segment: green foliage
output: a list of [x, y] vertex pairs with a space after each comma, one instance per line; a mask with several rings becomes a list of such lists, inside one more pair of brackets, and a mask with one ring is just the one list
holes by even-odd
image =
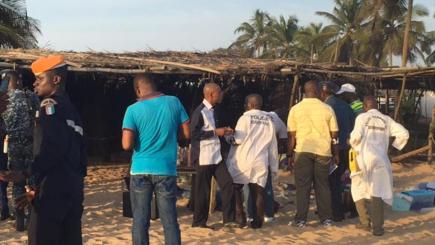
[[39, 25], [38, 21], [28, 16], [25, 6], [25, 0], [0, 0], [0, 48], [33, 48], [37, 46], [36, 35], [40, 33]]
[[[304, 27], [298, 25], [298, 19], [294, 16], [274, 18], [267, 13], [257, 9], [252, 18], [247, 22], [242, 23], [235, 31], [240, 37], [228, 48], [251, 57], [266, 58], [290, 58], [307, 62], [336, 62], [352, 64], [361, 64], [375, 66], [393, 66], [393, 57], [402, 55], [403, 37], [406, 23], [407, 5], [407, 0], [335, 0], [335, 6], [331, 12], [319, 11], [315, 13], [323, 17], [331, 24], [327, 25], [312, 23]], [[423, 21], [419, 20], [420, 17], [428, 16], [429, 12], [427, 8], [421, 5], [414, 5], [410, 33], [408, 58], [410, 62], [415, 62], [418, 56], [429, 65], [435, 62], [435, 55], [432, 48], [435, 43], [435, 31], [427, 32]]]

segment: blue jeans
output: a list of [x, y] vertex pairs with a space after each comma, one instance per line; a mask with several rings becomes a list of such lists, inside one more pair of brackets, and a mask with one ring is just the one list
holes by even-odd
[[151, 210], [151, 204], [153, 192], [156, 192], [157, 204], [161, 221], [164, 229], [165, 243], [166, 244], [174, 245], [181, 244], [181, 238], [179, 226], [177, 219], [176, 200], [176, 176], [144, 175], [132, 175], [130, 183], [130, 193], [133, 216], [133, 222], [132, 237], [134, 245], [142, 245], [149, 244], [149, 233]]

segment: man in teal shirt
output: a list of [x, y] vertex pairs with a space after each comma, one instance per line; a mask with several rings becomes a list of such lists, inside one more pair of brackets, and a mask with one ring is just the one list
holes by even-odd
[[138, 245], [149, 244], [150, 209], [153, 191], [156, 193], [159, 212], [164, 229], [165, 244], [181, 244], [180, 231], [177, 219], [176, 202], [176, 168], [178, 135], [184, 139], [190, 138], [189, 125], [189, 118], [183, 106], [177, 97], [165, 95], [157, 91], [151, 77], [144, 75], [137, 75], [134, 80], [134, 87], [138, 101], [127, 108], [124, 118], [123, 125], [122, 145], [124, 150], [133, 150], [131, 170], [130, 193], [133, 215], [133, 226], [132, 230], [133, 244]]

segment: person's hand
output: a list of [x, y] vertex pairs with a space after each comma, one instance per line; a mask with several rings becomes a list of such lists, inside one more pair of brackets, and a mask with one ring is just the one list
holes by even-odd
[[6, 172], [3, 176], [3, 180], [11, 182], [21, 182], [25, 180], [27, 178], [21, 173], [23, 172], [15, 171], [9, 171], [11, 172]]
[[292, 173], [293, 173], [294, 167], [294, 154], [290, 155], [287, 156], [288, 160], [288, 170]]
[[335, 155], [334, 153], [333, 160], [336, 165], [339, 165], [340, 161], [339, 155], [337, 152]]
[[227, 127], [223, 127], [215, 129], [215, 135], [221, 137], [225, 136], [226, 135], [230, 135], [234, 132], [233, 131], [231, 128]]
[[0, 171], [0, 181], [5, 181], [6, 171]]
[[30, 204], [35, 197], [36, 193], [36, 192], [29, 187], [26, 186], [26, 192], [15, 199], [15, 207], [22, 210], [23, 209], [30, 205]]
[[225, 127], [225, 131], [224, 135], [226, 136], [233, 135], [234, 134], [234, 130], [233, 129], [229, 127]]

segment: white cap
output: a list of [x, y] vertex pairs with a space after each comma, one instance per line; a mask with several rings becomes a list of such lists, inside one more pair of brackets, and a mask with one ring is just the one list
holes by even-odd
[[347, 84], [343, 84], [339, 90], [339, 91], [336, 92], [336, 94], [341, 94], [345, 92], [354, 93], [356, 93], [356, 89], [355, 86], [349, 83], [345, 83]]

